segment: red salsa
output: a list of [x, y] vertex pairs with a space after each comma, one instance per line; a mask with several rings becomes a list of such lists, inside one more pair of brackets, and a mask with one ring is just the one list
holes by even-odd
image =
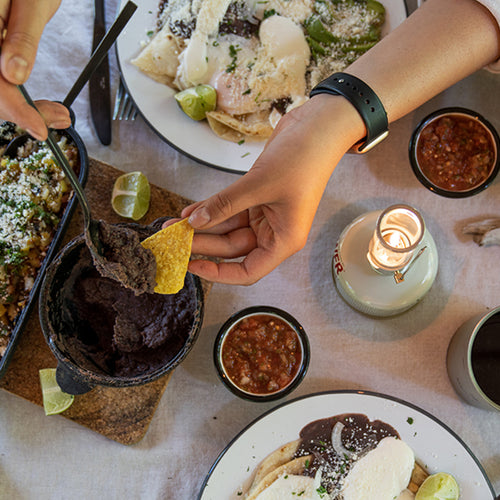
[[450, 191], [466, 191], [474, 188], [483, 183], [488, 177], [495, 162], [496, 157], [494, 145], [491, 134], [478, 120], [461, 115], [447, 115], [432, 121], [423, 128], [417, 143], [417, 160], [421, 170], [427, 179], [439, 188]]
[[302, 358], [302, 349], [300, 339], [294, 329], [286, 322], [275, 316], [264, 314], [249, 316], [236, 323], [226, 335], [222, 347], [221, 357], [223, 366], [227, 375], [231, 382], [244, 391], [249, 393], [263, 395], [277, 392], [290, 384], [299, 370]]

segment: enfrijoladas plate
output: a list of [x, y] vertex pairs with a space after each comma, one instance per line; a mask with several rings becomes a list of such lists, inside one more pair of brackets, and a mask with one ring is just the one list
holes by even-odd
[[[123, 82], [144, 120], [161, 138], [176, 149], [192, 159], [208, 166], [236, 173], [243, 173], [248, 171], [263, 150], [265, 141], [252, 142], [248, 141], [242, 144], [235, 143], [224, 140], [215, 135], [206, 121], [196, 122], [183, 113], [174, 98], [174, 89], [152, 80], [130, 62], [141, 52], [141, 42], [147, 41], [147, 33], [155, 28], [159, 0], [142, 0], [137, 2], [138, 8], [118, 38], [116, 44], [117, 57]], [[382, 37], [397, 27], [407, 16], [404, 0], [380, 0], [386, 10], [386, 19], [382, 31]], [[120, 9], [125, 5], [126, 0], [121, 0]]]
[[239, 433], [220, 454], [208, 473], [199, 494], [198, 500], [232, 500], [241, 499], [251, 483], [254, 472], [261, 461], [274, 451], [285, 444], [297, 439], [302, 428], [313, 421], [345, 413], [362, 413], [372, 420], [380, 420], [392, 426], [414, 451], [416, 461], [425, 467], [428, 473], [445, 472], [452, 474], [458, 482], [463, 499], [495, 499], [495, 494], [492, 485], [479, 461], [465, 443], [450, 428], [426, 411], [412, 404], [390, 396], [363, 391], [334, 391], [314, 394], [292, 400], [276, 407], [260, 417]]

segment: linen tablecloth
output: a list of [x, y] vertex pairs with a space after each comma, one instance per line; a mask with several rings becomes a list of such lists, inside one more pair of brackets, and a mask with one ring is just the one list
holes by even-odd
[[[229, 441], [252, 420], [276, 405], [240, 401], [220, 384], [212, 360], [213, 341], [220, 326], [232, 313], [251, 305], [265, 304], [279, 307], [293, 314], [305, 329], [310, 339], [312, 360], [306, 378], [289, 398], [326, 390], [359, 389], [378, 392], [400, 398], [431, 412], [460, 436], [479, 459], [496, 490], [500, 494], [500, 414], [478, 409], [458, 399], [447, 377], [445, 359], [448, 342], [457, 328], [473, 315], [500, 304], [500, 246], [481, 248], [460, 230], [468, 220], [500, 215], [500, 179], [479, 195], [466, 199], [445, 199], [426, 190], [412, 174], [406, 149], [413, 129], [424, 115], [442, 106], [458, 105], [478, 110], [500, 130], [499, 76], [481, 70], [392, 125], [388, 139], [365, 156], [345, 155], [334, 172], [321, 201], [306, 247], [254, 286], [246, 287], [214, 285], [208, 298], [203, 329], [195, 348], [175, 371], [143, 441], [127, 448], [60, 416], [45, 417], [43, 409], [5, 391], [0, 391], [0, 499], [190, 499], [195, 498], [210, 466]], [[368, 318], [350, 308], [338, 295], [331, 278], [330, 266], [335, 242], [342, 229], [359, 214], [403, 201], [419, 208], [437, 245], [440, 259], [437, 280], [423, 301], [401, 316], [383, 319]], [[140, 170], [146, 173], [150, 181], [195, 201], [209, 196], [235, 181], [239, 174], [220, 171], [192, 161], [161, 140], [140, 117], [134, 122], [113, 122], [113, 142], [106, 148], [99, 143], [91, 122], [87, 87], [73, 104], [77, 129], [87, 146], [89, 155], [126, 171]], [[45, 30], [34, 71], [26, 86], [33, 97], [62, 100], [90, 56], [92, 37], [93, 2], [65, 0]], [[111, 51], [112, 95], [118, 87], [117, 61]], [[107, 1], [108, 27], [116, 12], [118, 0]]]

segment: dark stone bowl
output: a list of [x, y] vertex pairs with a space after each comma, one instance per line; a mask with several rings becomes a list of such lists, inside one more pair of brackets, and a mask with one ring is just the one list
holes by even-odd
[[[37, 300], [45, 271], [59, 249], [66, 231], [70, 224], [72, 216], [78, 204], [77, 198], [74, 195], [69, 201], [60, 220], [57, 230], [46, 253], [45, 257], [39, 270], [25, 306], [16, 318], [14, 326], [4, 355], [0, 357], [0, 379], [5, 375], [16, 348], [29, 320], [32, 311]], [[81, 185], [85, 186], [87, 179], [89, 167], [89, 160], [87, 151], [84, 142], [73, 126], [65, 130], [58, 130], [57, 132], [65, 135], [78, 147], [79, 161], [75, 172]], [[16, 132], [16, 126], [11, 124], [12, 137], [3, 138], [0, 134], [0, 149], [4, 148], [15, 136]]]
[[[114, 370], [95, 361], [92, 356], [88, 356], [89, 346], [92, 352], [97, 352], [101, 349], [107, 354], [117, 348], [112, 346], [113, 326], [110, 322], [109, 344], [104, 345], [102, 339], [97, 341], [96, 329], [92, 325], [102, 321], [78, 315], [78, 308], [72, 291], [74, 282], [85, 273], [96, 273], [89, 251], [84, 241], [84, 236], [80, 235], [66, 245], [52, 262], [47, 271], [40, 292], [39, 311], [42, 330], [48, 344], [58, 362], [56, 377], [62, 390], [70, 394], [83, 394], [98, 385], [116, 387], [125, 387], [143, 385], [158, 379], [172, 370], [185, 358], [195, 343], [202, 325], [204, 309], [204, 296], [200, 278], [187, 272], [184, 289], [174, 296], [156, 296], [165, 298], [165, 304], [160, 307], [172, 307], [172, 303], [187, 293], [194, 302], [194, 310], [193, 319], [189, 331], [177, 332], [168, 338], [161, 346], [150, 350], [146, 347], [138, 354], [140, 358], [131, 373], [114, 373]], [[131, 223], [126, 225], [137, 231], [145, 238], [149, 236], [159, 229], [164, 219], [147, 226]], [[104, 323], [114, 316], [114, 311], [109, 307], [109, 315], [101, 313]], [[121, 288], [117, 282], [117, 288]]]

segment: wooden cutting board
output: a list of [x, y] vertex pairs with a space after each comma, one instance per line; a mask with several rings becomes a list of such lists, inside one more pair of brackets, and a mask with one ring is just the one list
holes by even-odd
[[[72, 406], [61, 415], [113, 440], [123, 444], [134, 444], [144, 437], [159, 402], [172, 376], [172, 372], [157, 380], [143, 386], [124, 388], [115, 388], [99, 386], [84, 395], [76, 396]], [[39, 369], [57, 367], [56, 360], [46, 343], [41, 330], [38, 318], [38, 308], [35, 307], [6, 372], [0, 383], [0, 387], [38, 405], [43, 406], [39, 378]], [[111, 223], [126, 221], [114, 212], [111, 206], [111, 196], [114, 180], [124, 172], [104, 163], [90, 158], [89, 174], [85, 190], [93, 216]], [[182, 208], [192, 201], [151, 184], [151, 207], [140, 223], [147, 224], [162, 216], [179, 216]], [[79, 206], [73, 216], [64, 240], [63, 245], [82, 232], [83, 220]], [[211, 285], [207, 282], [203, 282], [205, 296], [208, 292]], [[52, 415], [48, 418], [60, 418]]]

